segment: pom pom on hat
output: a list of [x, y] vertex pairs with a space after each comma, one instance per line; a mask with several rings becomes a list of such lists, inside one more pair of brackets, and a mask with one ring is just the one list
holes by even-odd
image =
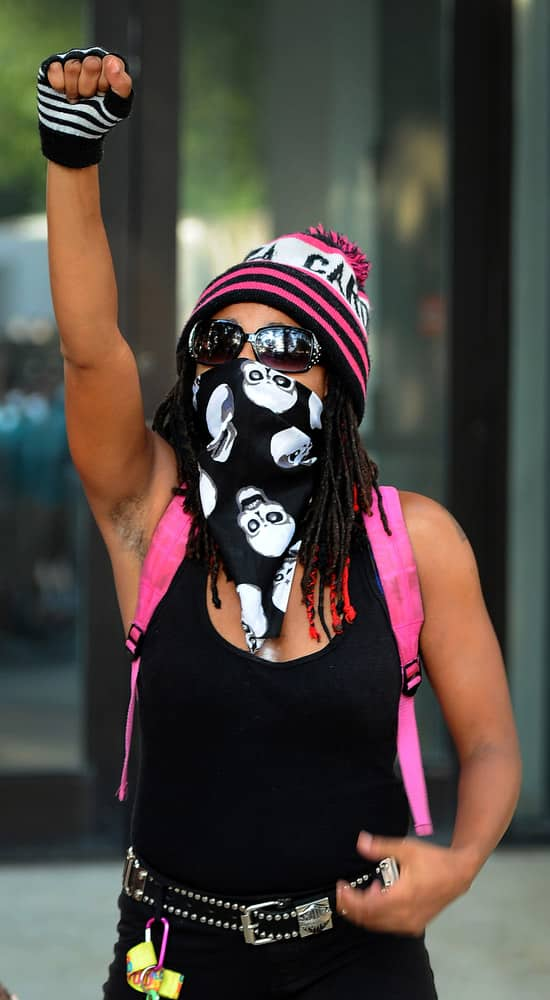
[[320, 239], [328, 245], [340, 250], [354, 272], [356, 277], [359, 289], [364, 291], [364, 286], [369, 274], [371, 266], [363, 250], [346, 236], [333, 230], [325, 230], [323, 223], [309, 227], [306, 233]]

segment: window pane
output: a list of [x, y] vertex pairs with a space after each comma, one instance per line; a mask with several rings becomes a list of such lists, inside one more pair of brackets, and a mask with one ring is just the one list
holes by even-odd
[[62, 51], [80, 40], [83, 4], [59, 0], [49, 7], [38, 0], [5, 0], [0, 8], [0, 35], [3, 45], [0, 66], [0, 397], [0, 526], [3, 556], [0, 565], [0, 770], [5, 771], [42, 771], [77, 767], [80, 759], [81, 680], [77, 654], [78, 586], [79, 490], [68, 452], [65, 430], [61, 362], [49, 292], [47, 266], [45, 208], [45, 161], [40, 155], [33, 87], [39, 62], [54, 51]]
[[543, 817], [548, 817], [550, 788], [548, 781], [550, 694], [548, 682], [548, 604], [550, 589], [550, 541], [548, 513], [550, 509], [550, 340], [550, 314], [548, 294], [549, 245], [550, 147], [548, 80], [549, 68], [550, 10], [545, 0], [519, 1], [514, 4], [514, 79], [515, 117], [513, 163], [512, 313], [510, 403], [508, 614], [508, 661], [510, 680], [523, 754], [523, 784], [516, 818], [534, 830]]
[[[410, 4], [377, 0], [349, 0], [335, 30], [334, 5], [327, 0], [298, 4], [237, 1], [230, 5], [186, 0], [183, 19], [182, 174], [179, 229], [179, 312], [182, 322], [209, 278], [238, 261], [250, 249], [281, 233], [297, 231], [320, 221], [358, 241], [374, 264], [367, 285], [373, 308], [370, 348], [374, 365], [363, 428], [367, 446], [381, 466], [381, 480], [445, 501], [447, 309], [448, 103], [449, 4], [431, 0]], [[424, 690], [419, 703], [426, 760], [435, 766], [448, 761], [448, 740], [435, 700]]]

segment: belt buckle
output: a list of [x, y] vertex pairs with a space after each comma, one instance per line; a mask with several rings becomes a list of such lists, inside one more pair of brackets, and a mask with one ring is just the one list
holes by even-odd
[[328, 897], [324, 897], [304, 904], [294, 906], [297, 915], [299, 934], [302, 938], [318, 934], [333, 928], [332, 917], [332, 913]]
[[256, 945], [261, 945], [273, 943], [277, 940], [274, 934], [263, 937], [258, 937], [257, 932], [259, 925], [259, 919], [252, 923], [251, 913], [268, 908], [280, 907], [280, 901], [269, 901], [263, 903], [247, 906], [241, 914], [241, 922], [244, 934], [244, 939], [247, 944]]
[[382, 859], [378, 864], [376, 872], [383, 886], [383, 891], [391, 887], [399, 879], [400, 875], [398, 863], [393, 856], [389, 856], [389, 857]]
[[[299, 936], [304, 938], [318, 934], [333, 928], [332, 913], [328, 897], [322, 897], [293, 907], [298, 923]], [[262, 931], [265, 936], [261, 937], [257, 934], [260, 923], [259, 919], [253, 922], [251, 915], [259, 910], [274, 908], [280, 909], [282, 902], [278, 900], [248, 906], [241, 915], [241, 921], [245, 942], [252, 945], [258, 945], [274, 943], [277, 939], [275, 934]], [[266, 922], [262, 922], [264, 927]]]
[[138, 901], [142, 899], [148, 874], [147, 870], [141, 867], [139, 860], [135, 855], [132, 847], [130, 847], [127, 852], [125, 864], [123, 872], [123, 890], [126, 894]]

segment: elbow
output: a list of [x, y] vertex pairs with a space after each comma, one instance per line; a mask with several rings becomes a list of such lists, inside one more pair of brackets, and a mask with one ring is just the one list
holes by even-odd
[[77, 331], [73, 328], [67, 333], [60, 329], [60, 351], [64, 364], [75, 370], [96, 370], [128, 347], [116, 324], [103, 327]]
[[515, 732], [502, 740], [487, 741], [480, 743], [469, 751], [460, 761], [460, 768], [462, 773], [481, 768], [489, 768], [488, 777], [502, 789], [502, 794], [507, 800], [510, 821], [519, 800], [522, 778], [522, 761], [521, 752], [517, 736]]
[[72, 349], [60, 338], [60, 352], [63, 360], [64, 366], [68, 367], [74, 370], [85, 370], [93, 367], [89, 358], [86, 357], [86, 353], [77, 349]]

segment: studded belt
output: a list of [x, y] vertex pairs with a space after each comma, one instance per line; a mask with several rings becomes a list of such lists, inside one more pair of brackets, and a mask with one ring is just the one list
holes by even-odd
[[[123, 874], [123, 890], [128, 896], [153, 908], [160, 915], [196, 922], [209, 927], [242, 933], [246, 944], [258, 945], [309, 937], [332, 929], [336, 898], [335, 890], [317, 898], [305, 898], [301, 896], [288, 896], [243, 903], [218, 897], [165, 879], [141, 861], [130, 846], [127, 853]], [[394, 873], [390, 870], [395, 863], [393, 859], [384, 859], [371, 870], [348, 883], [353, 887], [365, 887], [377, 879], [388, 885]]]

